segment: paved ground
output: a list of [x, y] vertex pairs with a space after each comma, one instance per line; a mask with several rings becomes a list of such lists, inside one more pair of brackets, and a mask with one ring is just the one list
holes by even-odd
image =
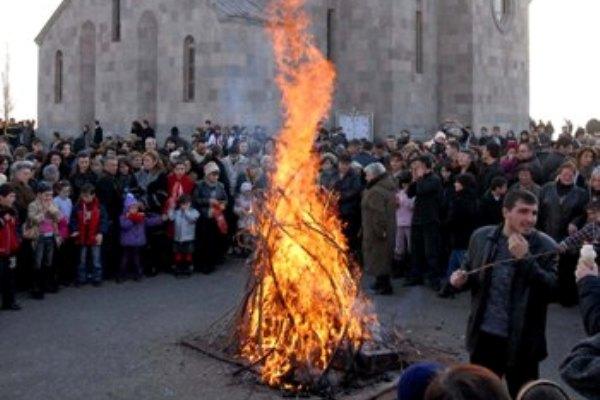
[[[244, 284], [243, 265], [232, 262], [211, 276], [196, 276], [187, 280], [178, 280], [170, 276], [162, 276], [141, 282], [118, 285], [109, 283], [100, 288], [68, 288], [40, 302], [22, 298], [23, 311], [16, 313], [0, 312], [0, 400], [161, 399], [203, 400], [273, 399], [278, 397], [267, 391], [239, 385], [231, 376], [232, 368], [177, 345], [181, 338], [203, 331], [209, 324], [237, 302]], [[395, 321], [405, 327], [409, 335], [439, 346], [462, 353], [463, 334], [468, 310], [468, 296], [452, 300], [441, 300], [422, 288], [399, 289], [394, 297], [377, 298], [376, 305], [383, 323]], [[584, 333], [577, 310], [552, 307], [549, 316], [548, 336], [551, 357], [542, 365], [543, 376], [557, 380], [557, 364]]]

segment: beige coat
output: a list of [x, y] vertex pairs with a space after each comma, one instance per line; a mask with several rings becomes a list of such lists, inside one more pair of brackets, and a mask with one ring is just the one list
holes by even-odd
[[362, 215], [362, 244], [364, 265], [367, 272], [377, 276], [390, 274], [393, 260], [393, 252], [395, 240], [396, 228], [395, 212], [396, 208], [395, 193], [398, 188], [394, 178], [386, 174], [369, 184], [363, 194], [361, 205]]

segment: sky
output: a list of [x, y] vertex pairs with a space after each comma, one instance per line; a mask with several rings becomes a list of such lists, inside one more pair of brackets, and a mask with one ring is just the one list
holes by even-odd
[[[600, 14], [600, 0], [533, 0], [530, 7], [530, 80], [531, 98], [530, 115], [535, 119], [552, 120], [555, 127], [563, 126], [565, 118], [571, 119], [575, 125], [583, 125], [592, 117], [600, 118], [600, 101], [596, 93], [600, 94], [600, 53], [596, 48], [600, 33], [597, 29], [597, 21]], [[12, 94], [15, 105], [14, 116], [18, 119], [35, 118], [37, 111], [37, 47], [33, 40], [61, 0], [0, 0], [0, 15], [7, 16], [0, 24], [0, 64], [4, 70], [4, 58], [7, 46], [10, 54]]]

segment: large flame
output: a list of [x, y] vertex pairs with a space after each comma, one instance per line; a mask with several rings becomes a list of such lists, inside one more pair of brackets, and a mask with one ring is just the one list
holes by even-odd
[[257, 230], [261, 238], [254, 267], [255, 283], [247, 303], [240, 331], [241, 355], [252, 363], [260, 365], [262, 379], [266, 384], [291, 389], [305, 388], [327, 370], [336, 351], [343, 346], [357, 348], [368, 338], [367, 324], [371, 319], [364, 310], [366, 303], [360, 296], [358, 284], [359, 277], [347, 257], [347, 244], [342, 232], [342, 225], [331, 203], [316, 185], [319, 169], [319, 157], [312, 151], [318, 123], [330, 110], [335, 77], [334, 68], [314, 44], [314, 39], [308, 32], [310, 22], [304, 7], [305, 0], [272, 0], [270, 24], [268, 30], [272, 38], [278, 74], [277, 83], [282, 93], [285, 122], [279, 135], [276, 151], [276, 170], [270, 174], [270, 186], [263, 211], [259, 212]]

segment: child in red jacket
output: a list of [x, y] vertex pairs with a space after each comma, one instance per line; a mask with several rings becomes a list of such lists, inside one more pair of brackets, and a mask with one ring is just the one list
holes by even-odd
[[77, 245], [80, 246], [80, 261], [78, 269], [78, 275], [77, 284], [81, 285], [87, 283], [88, 279], [88, 254], [92, 257], [92, 267], [91, 279], [94, 286], [100, 286], [102, 281], [102, 276], [103, 270], [100, 255], [100, 251], [104, 236], [108, 229], [108, 218], [105, 210], [101, 205], [96, 195], [94, 186], [90, 184], [86, 184], [81, 189], [80, 198], [72, 213], [71, 220], [71, 231]]
[[20, 246], [20, 240], [17, 233], [17, 228], [18, 224], [17, 217], [17, 212], [13, 205], [16, 197], [13, 187], [9, 184], [5, 184], [0, 187], [0, 290], [2, 293], [2, 309], [17, 311], [21, 308], [15, 301], [14, 271], [16, 264], [16, 255]]

